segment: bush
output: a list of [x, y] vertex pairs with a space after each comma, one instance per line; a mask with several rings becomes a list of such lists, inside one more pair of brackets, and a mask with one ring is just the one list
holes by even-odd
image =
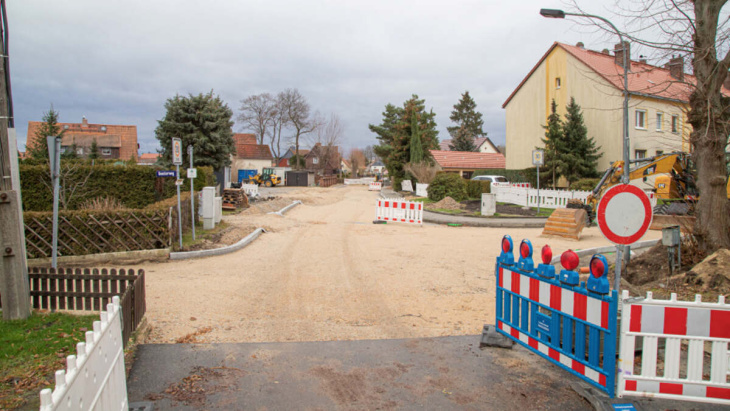
[[593, 190], [600, 180], [599, 178], [585, 178], [576, 181], [569, 186], [569, 190], [576, 190], [589, 191]]
[[448, 196], [459, 202], [467, 198], [466, 182], [458, 174], [450, 173], [442, 173], [437, 175], [428, 187], [428, 198], [433, 201], [439, 201]]
[[[67, 210], [75, 210], [88, 201], [103, 196], [116, 199], [126, 208], [134, 209], [143, 208], [157, 201], [174, 196], [176, 192], [174, 178], [157, 178], [154, 172], [160, 168], [155, 167], [132, 165], [117, 165], [106, 163], [98, 163], [94, 165], [87, 161], [62, 161], [61, 174], [65, 177], [66, 185], [70, 188], [77, 182], [87, 181], [75, 189], [73, 197], [67, 198]], [[48, 163], [43, 164], [20, 164], [20, 176], [24, 211], [51, 211], [53, 198]], [[216, 185], [212, 167], [197, 167], [198, 171], [195, 181], [195, 190], [200, 190], [206, 186]], [[189, 191], [189, 181], [184, 181], [182, 188], [182, 192]], [[186, 175], [184, 169], [180, 173]]]
[[490, 189], [491, 183], [490, 181], [475, 181], [469, 180], [466, 182], [467, 186], [466, 187], [468, 198], [477, 198], [481, 199], [481, 194], [486, 193], [490, 193]]

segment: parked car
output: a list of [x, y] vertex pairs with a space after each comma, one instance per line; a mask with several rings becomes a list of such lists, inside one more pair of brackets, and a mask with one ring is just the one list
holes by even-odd
[[504, 183], [508, 183], [509, 181], [504, 176], [492, 175], [481, 175], [471, 178], [471, 180], [476, 181], [489, 181], [493, 183], [495, 182]]

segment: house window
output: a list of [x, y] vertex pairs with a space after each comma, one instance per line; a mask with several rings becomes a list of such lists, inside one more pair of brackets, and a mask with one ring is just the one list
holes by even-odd
[[319, 163], [318, 158], [319, 157], [313, 157], [313, 164], [317, 164]]
[[656, 156], [658, 156], [663, 155], [664, 151], [662, 150], [656, 150]]
[[637, 109], [635, 113], [636, 114], [635, 121], [635, 127], [639, 129], [646, 129], [646, 111], [644, 110], [639, 110]]
[[68, 146], [62, 146], [61, 149], [61, 153], [63, 154], [67, 152], [69, 148]]
[[678, 133], [679, 127], [679, 116], [677, 115], [672, 115], [671, 122], [671, 129], [672, 133]]
[[560, 77], [556, 77], [555, 80], [555, 87], [556, 89], [560, 89], [561, 87], [561, 79]]
[[635, 159], [641, 159], [646, 158], [646, 150], [635, 150]]
[[657, 113], [656, 114], [656, 131], [662, 131], [663, 115], [663, 113], [659, 112]]
[[110, 148], [102, 148], [101, 151], [101, 155], [109, 156], [112, 153]]
[[77, 155], [83, 155], [84, 153], [84, 148], [82, 147], [77, 147], [77, 151], [76, 149]]

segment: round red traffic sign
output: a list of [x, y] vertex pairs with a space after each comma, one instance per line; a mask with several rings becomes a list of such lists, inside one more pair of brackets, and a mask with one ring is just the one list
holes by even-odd
[[645, 192], [636, 186], [625, 184], [621, 184], [609, 188], [602, 197], [598, 205], [596, 216], [600, 230], [607, 239], [615, 244], [628, 245], [634, 243], [644, 235], [651, 224], [653, 214], [650, 201]]

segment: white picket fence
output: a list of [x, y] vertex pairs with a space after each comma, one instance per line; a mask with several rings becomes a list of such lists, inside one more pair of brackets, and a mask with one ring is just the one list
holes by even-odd
[[252, 197], [257, 197], [259, 194], [259, 186], [256, 184], [241, 184], [241, 188], [245, 193], [247, 196]]
[[429, 195], [428, 194], [427, 190], [429, 185], [428, 184], [416, 183], [416, 196], [421, 197], [426, 197]]
[[398, 222], [410, 224], [422, 225], [423, 219], [423, 204], [420, 202], [412, 202], [403, 200], [385, 199], [380, 199], [376, 201], [376, 220], [380, 220], [394, 222]]
[[106, 311], [101, 311], [100, 320], [93, 323], [93, 331], [86, 332], [86, 342], [77, 343], [77, 356], [71, 355], [67, 357], [67, 370], [55, 371], [55, 389], [43, 389], [40, 393], [40, 411], [63, 410], [114, 410], [125, 411], [129, 410], [125, 374], [121, 320], [120, 297], [114, 296]]
[[[537, 207], [538, 205], [542, 208], [565, 208], [568, 202], [573, 199], [586, 200], [591, 191], [577, 191], [542, 189], [539, 190], [539, 203], [538, 200], [538, 190], [519, 186], [515, 186], [509, 183], [492, 183], [491, 188], [491, 192], [496, 195], [496, 201], [498, 202], [514, 204], [526, 207]], [[647, 191], [646, 193], [650, 200], [652, 207], [656, 206], [657, 200], [654, 192]]]
[[364, 178], [354, 179], [344, 179], [344, 184], [347, 185], [368, 185], [376, 180], [375, 179], [374, 177], [362, 177]]
[[[695, 401], [730, 405], [730, 384], [727, 379], [730, 374], [730, 353], [727, 348], [730, 343], [730, 305], [725, 304], [724, 296], [720, 296], [718, 303], [702, 303], [700, 295], [696, 295], [695, 301], [677, 301], [676, 294], [671, 294], [670, 300], [654, 300], [650, 291], [645, 299], [631, 299], [626, 289], [622, 294], [623, 306], [621, 328], [618, 391], [618, 396], [629, 395]], [[644, 341], [640, 343], [641, 361], [640, 371], [635, 369], [637, 337]], [[710, 378], [705, 377], [703, 366], [708, 347], [710, 356]]]

